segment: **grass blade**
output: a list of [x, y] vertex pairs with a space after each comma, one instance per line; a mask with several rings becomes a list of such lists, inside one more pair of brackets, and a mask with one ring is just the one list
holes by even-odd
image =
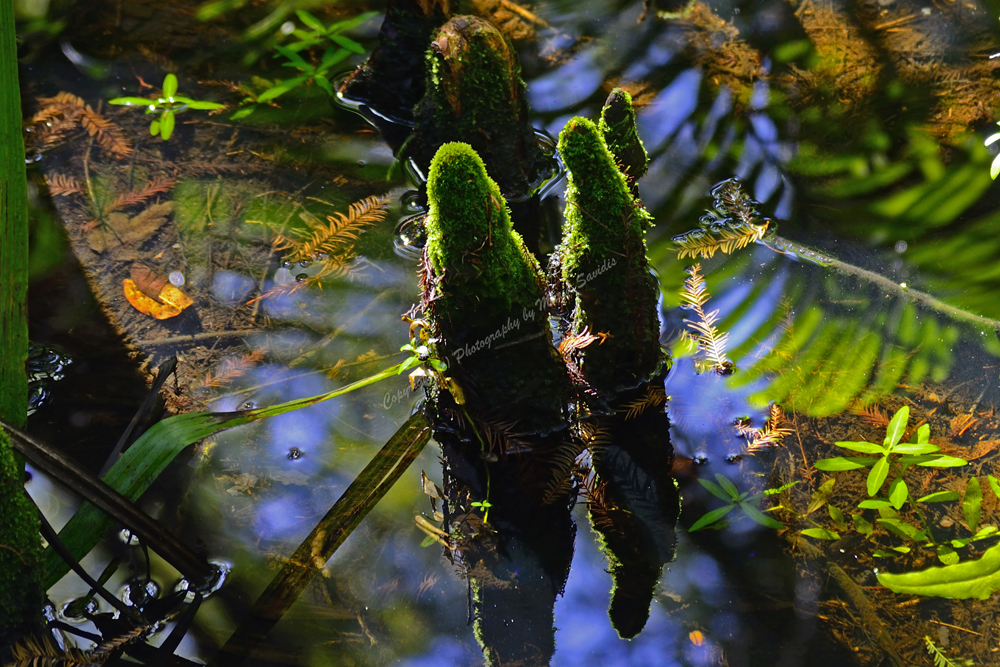
[[395, 483], [425, 446], [430, 437], [430, 426], [423, 414], [418, 411], [403, 424], [352, 483], [290, 557], [254, 604], [247, 616], [210, 663], [210, 667], [239, 665], [283, 616], [339, 547]]

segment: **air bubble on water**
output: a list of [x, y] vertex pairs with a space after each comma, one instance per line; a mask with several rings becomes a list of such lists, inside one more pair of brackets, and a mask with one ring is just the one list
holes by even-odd
[[290, 260], [282, 260], [280, 264], [280, 268], [289, 269], [295, 264]]
[[304, 259], [299, 262], [299, 266], [303, 268], [307, 268], [312, 265], [313, 261], [314, 260], [310, 259], [306, 258], [307, 259]]
[[313, 259], [317, 261], [323, 261], [327, 260], [329, 256], [327, 252], [321, 251], [317, 251], [313, 253]]
[[305, 454], [297, 447], [292, 446], [288, 451], [287, 458], [291, 460], [297, 460], [301, 458]]
[[366, 166], [367, 162], [364, 160], [358, 160], [357, 163], [359, 167], [363, 167]]
[[88, 600], [83, 613], [78, 616], [74, 615], [70, 615], [70, 607], [74, 605], [80, 598], [73, 598], [66, 601], [60, 605], [57, 614], [58, 619], [71, 624], [78, 625], [88, 621], [87, 615], [92, 615], [98, 613], [100, 609], [97, 600], [92, 597]]
[[295, 276], [295, 278], [296, 282], [300, 283], [304, 283], [305, 282], [309, 279], [309, 275], [306, 273], [301, 273]]
[[908, 247], [907, 241], [899, 240], [895, 245], [895, 251], [900, 254], [906, 251]]
[[169, 274], [169, 279], [170, 283], [177, 287], [182, 287], [185, 283], [185, 278], [183, 274], [179, 271], [174, 271]]
[[137, 535], [136, 535], [129, 529], [125, 528], [120, 531], [118, 535], [119, 540], [123, 543], [127, 545], [132, 546], [138, 545], [140, 541]]
[[701, 452], [697, 452], [693, 458], [693, 462], [697, 465], [705, 465], [709, 463], [709, 458], [706, 453]]
[[245, 401], [240, 407], [240, 411], [246, 411], [255, 409], [256, 405], [254, 401]]
[[280, 30], [281, 35], [288, 35], [293, 33], [295, 29], [295, 23], [292, 21], [286, 21], [281, 25]]

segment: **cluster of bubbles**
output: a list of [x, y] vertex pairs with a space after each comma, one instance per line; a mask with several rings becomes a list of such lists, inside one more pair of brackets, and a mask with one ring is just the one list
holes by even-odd
[[34, 413], [47, 402], [50, 396], [50, 387], [52, 383], [64, 379], [67, 367], [73, 362], [70, 357], [46, 346], [32, 343], [29, 347], [29, 355], [26, 364], [26, 369], [28, 377], [28, 416]]
[[[307, 281], [321, 269], [322, 265], [330, 256], [324, 251], [315, 251], [311, 257], [302, 259], [296, 262], [286, 259], [281, 261], [274, 277], [274, 283], [277, 285], [289, 284], [293, 282], [303, 283]], [[308, 270], [315, 265], [315, 268]]]

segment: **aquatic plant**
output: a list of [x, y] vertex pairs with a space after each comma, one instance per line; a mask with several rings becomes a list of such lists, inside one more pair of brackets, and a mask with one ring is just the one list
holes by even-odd
[[[870, 457], [836, 457], [818, 460], [813, 464], [816, 469], [827, 471], [843, 471], [871, 467], [867, 482], [868, 496], [876, 496], [891, 472], [894, 477], [890, 485], [888, 504], [898, 510], [910, 498], [908, 489], [903, 478], [903, 473], [911, 464], [926, 467], [953, 467], [967, 465], [966, 460], [938, 453], [941, 447], [929, 443], [930, 428], [928, 424], [923, 424], [916, 430], [914, 443], [901, 443], [909, 417], [909, 406], [904, 406], [895, 413], [887, 428], [883, 445], [867, 442], [835, 442], [838, 447], [861, 453], [877, 455]], [[869, 501], [863, 501], [869, 503], [865, 507], [878, 507]]]
[[176, 119], [176, 115], [190, 109], [211, 111], [224, 109], [225, 105], [206, 101], [196, 100], [188, 97], [177, 95], [178, 85], [177, 76], [169, 72], [165, 77], [162, 84], [162, 95], [156, 98], [126, 97], [120, 97], [109, 100], [109, 104], [146, 107], [145, 114], [158, 114], [158, 118], [150, 122], [150, 135], [159, 136], [164, 140], [168, 140], [173, 132]]
[[733, 510], [738, 509], [747, 517], [762, 526], [779, 530], [786, 527], [757, 508], [757, 504], [762, 497], [777, 495], [798, 483], [793, 482], [774, 489], [768, 489], [760, 493], [754, 494], [747, 492], [740, 492], [739, 488], [725, 476], [717, 473], [715, 476], [718, 483], [700, 477], [697, 481], [713, 495], [727, 503], [723, 506], [710, 511], [698, 519], [688, 530], [692, 532], [717, 524], [725, 518]]
[[734, 371], [734, 365], [726, 355], [728, 332], [720, 333], [714, 325], [719, 321], [718, 310], [705, 313], [704, 306], [708, 301], [709, 295], [703, 278], [700, 273], [701, 269], [700, 263], [687, 268], [688, 274], [681, 295], [681, 305], [693, 311], [696, 319], [684, 319], [683, 321], [691, 330], [690, 337], [701, 352], [704, 358], [696, 362], [696, 368], [700, 372], [710, 368], [720, 375], [728, 375]]

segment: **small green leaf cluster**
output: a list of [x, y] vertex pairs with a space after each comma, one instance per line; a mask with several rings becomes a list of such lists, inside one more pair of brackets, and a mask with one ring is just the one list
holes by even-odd
[[780, 530], [784, 528], [783, 524], [768, 516], [758, 508], [757, 504], [762, 497], [776, 495], [798, 483], [794, 482], [775, 489], [769, 489], [761, 493], [751, 495], [749, 492], [741, 492], [733, 482], [723, 475], [716, 474], [717, 483], [704, 479], [698, 479], [699, 483], [707, 489], [711, 494], [724, 501], [726, 505], [708, 512], [700, 518], [689, 528], [689, 533], [716, 524], [721, 527], [722, 521], [729, 513], [738, 508], [746, 516], [755, 522], [763, 526]]
[[109, 100], [109, 104], [129, 106], [146, 106], [145, 114], [159, 114], [157, 118], [150, 123], [150, 135], [159, 136], [164, 140], [168, 140], [173, 133], [176, 115], [188, 109], [203, 110], [211, 110], [222, 109], [226, 105], [205, 101], [194, 100], [188, 97], [177, 95], [178, 83], [177, 77], [171, 73], [165, 76], [162, 86], [162, 96], [156, 99], [136, 97], [120, 97]]
[[[874, 496], [880, 491], [891, 471], [893, 476], [889, 491], [889, 504], [896, 509], [900, 509], [909, 497], [908, 490], [903, 479], [903, 473], [912, 465], [928, 467], [953, 467], [966, 465], [966, 460], [937, 453], [941, 448], [929, 443], [930, 427], [925, 423], [917, 429], [915, 443], [901, 443], [909, 417], [909, 407], [903, 406], [891, 419], [882, 445], [868, 442], [836, 442], [838, 447], [865, 454], [872, 454], [876, 456], [850, 457], [837, 457], [819, 460], [813, 466], [823, 471], [840, 471], [871, 467], [867, 482], [868, 496]], [[861, 503], [861, 507], [875, 507], [877, 505]]]
[[[295, 13], [306, 29], [296, 28], [291, 33], [297, 40], [289, 44], [275, 46], [275, 58], [283, 56], [286, 60], [281, 66], [299, 70], [299, 75], [287, 79], [275, 81], [271, 86], [258, 95], [244, 98], [240, 109], [230, 116], [231, 121], [251, 115], [260, 104], [268, 103], [295, 88], [312, 81], [331, 97], [335, 94], [330, 79], [333, 68], [353, 54], [363, 55], [366, 51], [362, 45], [342, 34], [372, 18], [377, 12], [367, 12], [353, 18], [327, 25], [305, 10], [299, 10]], [[320, 57], [314, 54], [323, 45], [328, 45]], [[312, 55], [308, 60], [300, 54], [305, 51]]]

